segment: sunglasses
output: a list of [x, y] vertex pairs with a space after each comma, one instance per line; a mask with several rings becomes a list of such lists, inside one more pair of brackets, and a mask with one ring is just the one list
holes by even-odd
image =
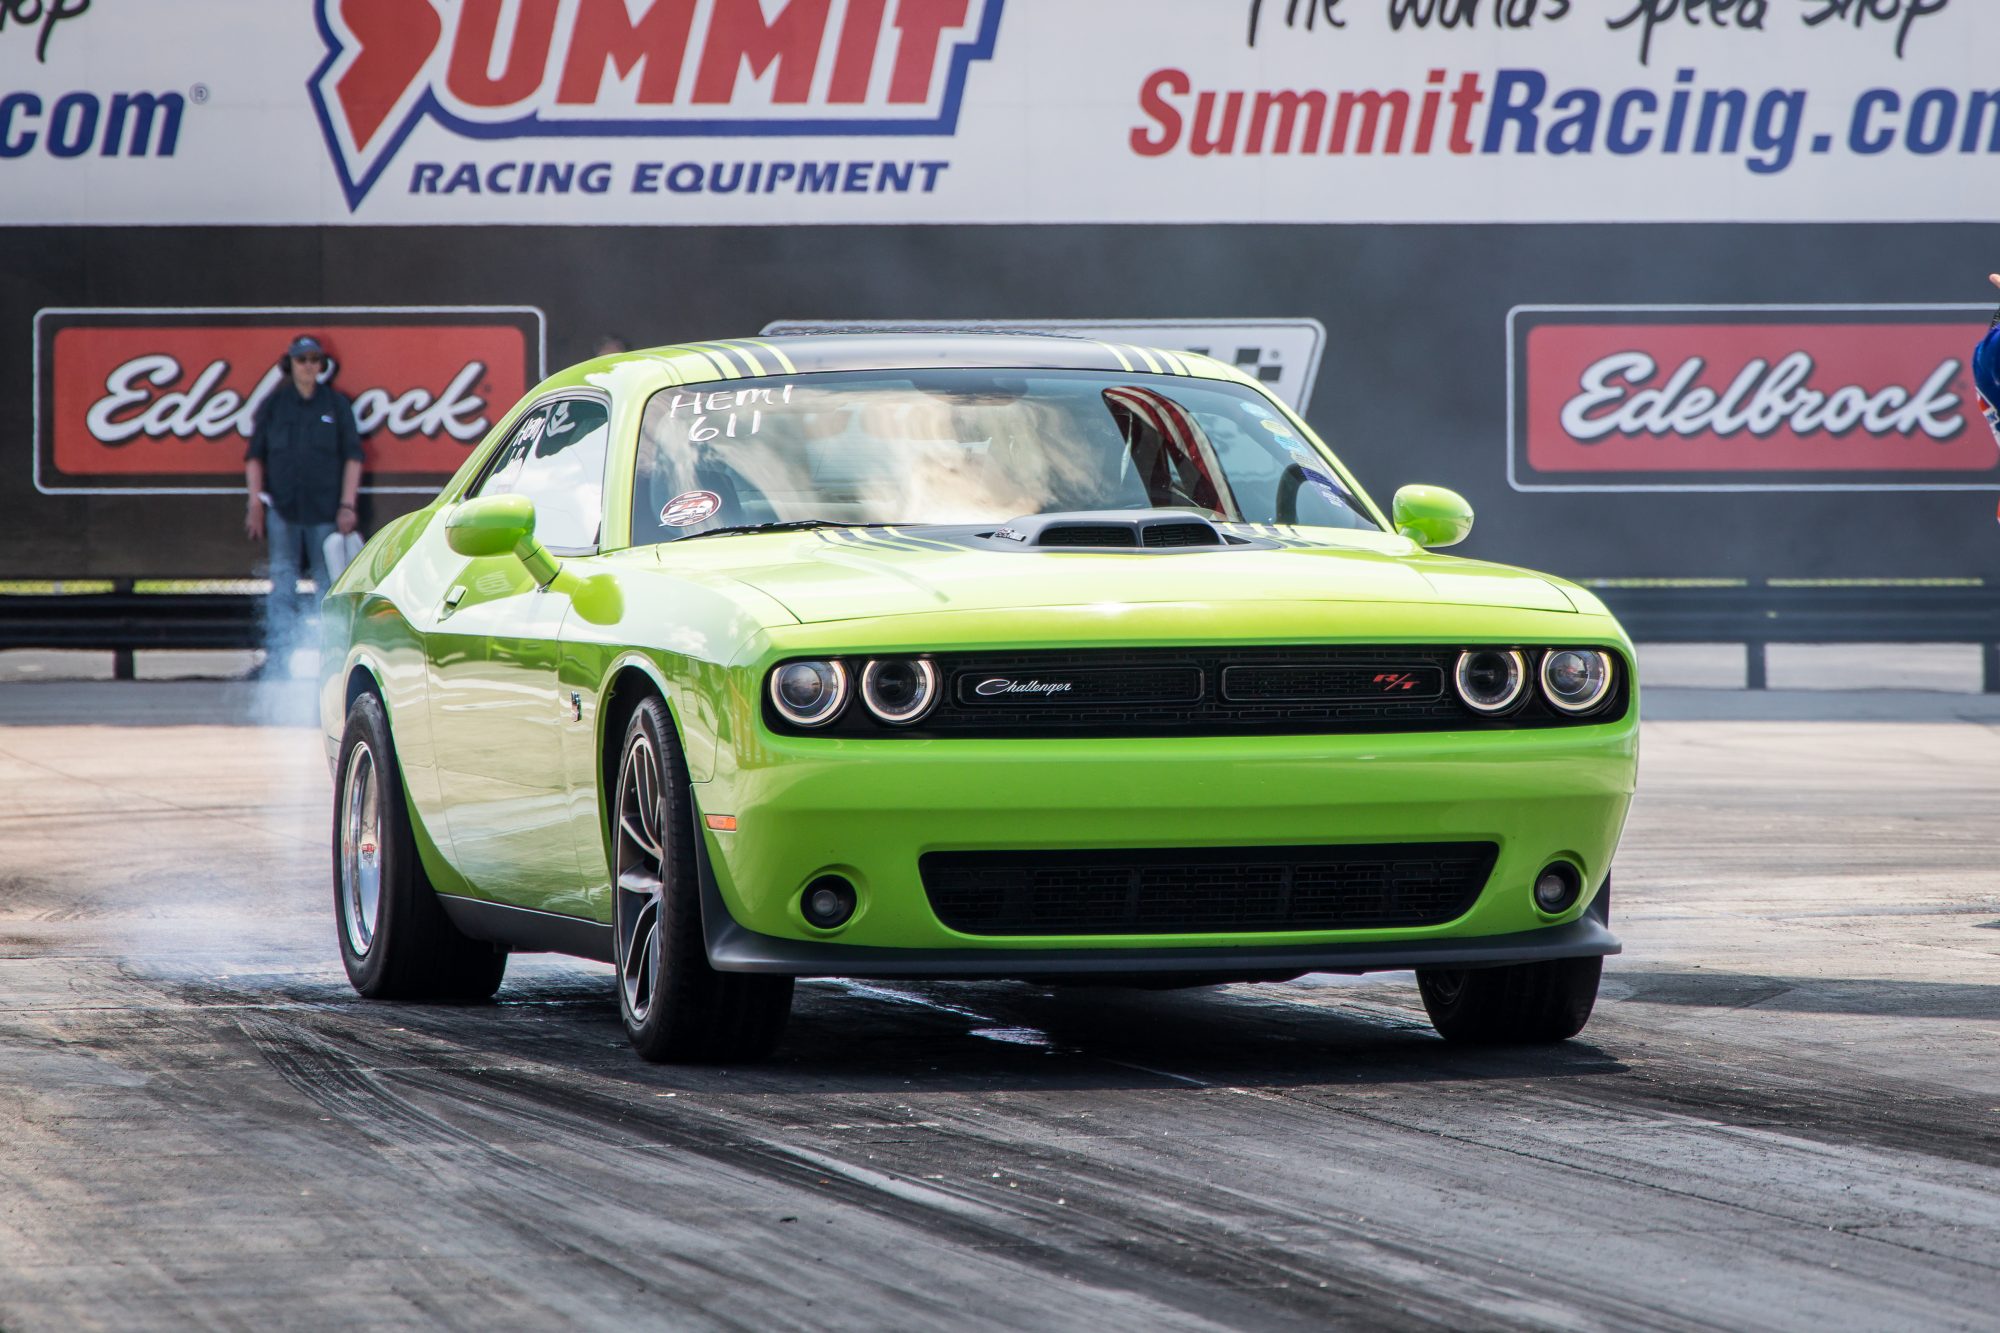
[[325, 363], [325, 356], [318, 354], [305, 354], [292, 357], [293, 362], [310, 365], [320, 365]]

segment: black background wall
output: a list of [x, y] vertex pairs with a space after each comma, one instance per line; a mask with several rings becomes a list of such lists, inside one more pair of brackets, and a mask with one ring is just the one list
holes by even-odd
[[[595, 334], [613, 330], [638, 345], [754, 333], [771, 319], [1318, 317], [1330, 336], [1308, 416], [1381, 501], [1408, 480], [1459, 488], [1479, 513], [1466, 553], [1584, 577], [1908, 577], [1993, 575], [2000, 543], [1992, 492], [1521, 494], [1506, 482], [1506, 312], [1517, 304], [1878, 303], [1979, 301], [2000, 258], [2000, 225], [1618, 226], [1122, 226], [650, 228], [9, 228], [0, 239], [0, 359], [9, 406], [0, 457], [0, 577], [237, 575], [250, 571], [256, 552], [240, 533], [242, 501], [230, 496], [79, 497], [38, 495], [31, 481], [30, 369], [33, 313], [44, 306], [532, 304], [547, 313], [551, 369], [585, 355]], [[415, 497], [377, 497], [369, 520], [380, 523]]]

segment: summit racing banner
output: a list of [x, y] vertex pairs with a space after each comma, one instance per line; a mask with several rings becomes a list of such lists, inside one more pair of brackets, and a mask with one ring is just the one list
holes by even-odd
[[36, 314], [33, 412], [35, 427], [34, 485], [42, 494], [240, 493], [244, 456], [260, 405], [285, 380], [277, 356], [297, 333], [312, 332], [328, 351], [325, 378], [351, 399], [366, 461], [366, 492], [432, 494], [542, 372], [542, 314], [526, 307], [118, 310], [47, 309]]
[[611, 223], [1205, 222], [1986, 221], [2000, 212], [2000, 86], [1991, 75], [1992, 0], [970, 0], [220, 0], [195, 6], [67, 0], [59, 25], [0, 27], [0, 220], [9, 223]]
[[[698, 31], [693, 0], [652, 0], [636, 11], [622, 0], [458, 0], [439, 8], [424, 0], [318, 0], [318, 14], [329, 53], [311, 88], [350, 204], [360, 202], [416, 125], [427, 118], [466, 138], [762, 137], [951, 135], [970, 63], [991, 55], [1002, 0], [900, 0], [892, 17], [884, 0], [851, 0], [835, 15], [827, 0], [785, 0], [773, 9], [752, 0], [713, 0]], [[475, 191], [488, 180], [502, 192], [543, 176], [538, 162], [452, 169]], [[773, 192], [796, 175], [773, 161], [734, 189]], [[893, 174], [896, 163], [849, 163], [840, 176]], [[425, 189], [451, 191], [443, 163], [430, 163]]]

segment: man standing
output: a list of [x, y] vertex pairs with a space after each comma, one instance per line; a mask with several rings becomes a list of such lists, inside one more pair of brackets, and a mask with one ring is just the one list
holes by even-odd
[[259, 406], [245, 464], [248, 499], [244, 530], [253, 541], [269, 537], [268, 568], [273, 587], [267, 622], [268, 659], [277, 659], [281, 673], [292, 649], [298, 647], [296, 590], [302, 543], [321, 596], [331, 583], [323, 547], [331, 534], [353, 532], [357, 525], [356, 499], [364, 460], [349, 399], [319, 379], [327, 362], [322, 345], [308, 334], [293, 339], [281, 361], [287, 376]]
[[[1972, 360], [1972, 369], [1975, 386], [1979, 395], [1979, 406], [1996, 436], [1996, 442], [2000, 442], [2000, 311], [1996, 313], [1987, 334], [1975, 348]], [[1989, 280], [1996, 288], [2000, 288], [2000, 273], [1989, 274]]]

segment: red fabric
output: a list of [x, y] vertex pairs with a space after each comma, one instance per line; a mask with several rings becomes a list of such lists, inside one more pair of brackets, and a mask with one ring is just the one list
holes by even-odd
[[1155, 504], [1172, 499], [1171, 484], [1179, 479], [1182, 491], [1196, 504], [1218, 514], [1225, 512], [1220, 484], [1210, 465], [1208, 444], [1197, 422], [1185, 408], [1154, 390], [1124, 386], [1104, 391], [1108, 403], [1129, 413], [1137, 424], [1151, 432], [1159, 443], [1151, 459], [1140, 459], [1138, 441], [1133, 431], [1134, 461]]

